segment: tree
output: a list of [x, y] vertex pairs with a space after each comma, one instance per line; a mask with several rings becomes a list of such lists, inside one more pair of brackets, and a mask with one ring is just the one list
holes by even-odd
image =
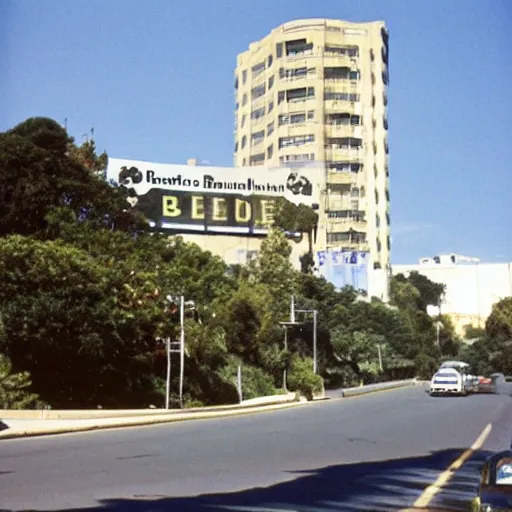
[[507, 374], [512, 374], [512, 297], [507, 297], [494, 304], [491, 313], [486, 322], [486, 333], [488, 337], [488, 342], [487, 344], [490, 355], [490, 363], [494, 370], [500, 372]]
[[274, 309], [277, 314], [285, 314], [289, 307], [290, 297], [294, 292], [296, 288], [296, 274], [290, 261], [291, 249], [287, 240], [283, 232], [277, 228], [273, 228], [269, 232], [266, 238], [262, 243], [255, 274], [258, 282], [266, 286], [270, 295]]
[[67, 223], [75, 224], [86, 222], [93, 224], [96, 228], [103, 227], [136, 231], [147, 229], [147, 224], [137, 212], [127, 209], [125, 200], [126, 192], [120, 188], [114, 188], [102, 180], [98, 179], [80, 163], [68, 156], [68, 148], [72, 141], [63, 128], [54, 121], [44, 118], [31, 118], [7, 132], [0, 133], [0, 237], [12, 234], [33, 235], [43, 238], [59, 237], [59, 229]]
[[289, 233], [303, 233], [307, 234], [309, 247], [308, 252], [301, 256], [301, 268], [303, 273], [309, 273], [314, 266], [313, 251], [313, 235], [318, 223], [318, 214], [311, 208], [304, 204], [297, 205], [283, 198], [278, 198], [275, 203], [274, 216], [274, 226], [283, 230]]
[[506, 342], [512, 340], [512, 297], [507, 297], [494, 304], [491, 313], [486, 322], [486, 331], [489, 337], [498, 342]]
[[419, 292], [419, 298], [418, 307], [422, 310], [426, 311], [428, 305], [439, 306], [446, 287], [444, 284], [434, 282], [416, 271], [412, 271], [406, 280], [415, 287]]
[[146, 383], [140, 373], [149, 370], [140, 356], [149, 351], [155, 336], [156, 317], [143, 304], [136, 308], [123, 307], [125, 289], [116, 274], [111, 275], [108, 267], [101, 265], [85, 252], [58, 242], [44, 242], [18, 236], [0, 239], [0, 306], [5, 333], [0, 346], [0, 351], [10, 356], [15, 369], [30, 371], [35, 388], [44, 400], [55, 406], [86, 406], [128, 404]]
[[105, 150], [99, 156], [96, 151], [96, 145], [93, 137], [85, 139], [80, 146], [76, 146], [74, 143], [70, 143], [68, 147], [68, 154], [70, 158], [88, 170], [94, 175], [101, 178], [104, 178], [108, 163], [108, 156]]
[[27, 390], [31, 387], [30, 373], [26, 372], [13, 373], [12, 364], [8, 357], [0, 353], [0, 409], [26, 409], [35, 406], [38, 401], [38, 395]]

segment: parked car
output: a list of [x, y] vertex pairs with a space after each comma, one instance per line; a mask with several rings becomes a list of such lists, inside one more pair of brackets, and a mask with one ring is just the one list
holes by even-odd
[[512, 450], [507, 450], [494, 454], [488, 458], [484, 464], [481, 475], [481, 479], [477, 497], [472, 501], [472, 512], [512, 512]]

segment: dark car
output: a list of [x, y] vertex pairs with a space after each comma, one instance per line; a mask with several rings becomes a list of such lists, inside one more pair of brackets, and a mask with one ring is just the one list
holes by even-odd
[[482, 470], [481, 479], [477, 498], [473, 502], [472, 512], [512, 512], [512, 450], [508, 450], [496, 453], [487, 459]]

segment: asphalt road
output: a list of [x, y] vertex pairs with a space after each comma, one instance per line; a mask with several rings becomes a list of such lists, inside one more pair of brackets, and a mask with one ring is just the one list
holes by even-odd
[[490, 450], [508, 448], [512, 437], [512, 398], [507, 395], [478, 395], [461, 398], [432, 398], [420, 387], [383, 392], [363, 397], [318, 402], [286, 410], [222, 419], [194, 421], [155, 426], [35, 438], [0, 441], [0, 509], [16, 510], [155, 511], [210, 511], [221, 510], [270, 512], [275, 511], [396, 511], [411, 505], [427, 486], [476, 439], [490, 421], [494, 427], [485, 446], [466, 463], [436, 499], [437, 503], [463, 510], [478, 484], [479, 466]]

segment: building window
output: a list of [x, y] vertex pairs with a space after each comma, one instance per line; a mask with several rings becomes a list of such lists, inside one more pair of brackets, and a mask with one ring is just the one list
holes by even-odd
[[245, 124], [246, 116], [246, 114], [243, 114], [241, 118], [240, 128], [243, 128]]
[[386, 107], [388, 103], [388, 98], [386, 93], [384, 91], [383, 96], [383, 103]]
[[328, 163], [328, 169], [334, 172], [350, 172], [357, 173], [363, 170], [363, 164], [359, 162], [353, 162], [342, 161], [338, 162], [332, 162]]
[[235, 76], [235, 90], [237, 90], [239, 86], [238, 80], [238, 76]]
[[390, 217], [389, 213], [386, 213], [386, 222], [387, 226], [390, 226]]
[[377, 213], [376, 215], [376, 227], [379, 228], [380, 226], [380, 217]]
[[252, 100], [258, 99], [259, 98], [264, 95], [266, 91], [266, 87], [264, 83], [260, 85], [255, 87], [251, 90], [251, 96]]
[[388, 71], [383, 71], [382, 74], [382, 80], [383, 82], [386, 86], [389, 85], [389, 76], [387, 72]]
[[309, 161], [314, 161], [315, 157], [314, 153], [308, 153], [304, 154], [286, 155], [280, 157], [280, 160], [279, 158], [281, 164], [285, 164], [290, 162]]
[[365, 212], [360, 210], [337, 210], [335, 211], [329, 211], [327, 215], [328, 218], [339, 219], [348, 219], [352, 220], [356, 222], [365, 222]]
[[375, 107], [376, 103], [376, 101], [375, 96], [372, 96], [372, 107]]
[[370, 49], [369, 54], [370, 52], [370, 60], [373, 62], [375, 58], [375, 54], [373, 49]]
[[325, 67], [324, 70], [324, 80], [350, 80], [354, 81], [360, 79], [360, 74], [359, 70], [352, 70], [347, 67]]
[[238, 141], [236, 141], [235, 144], [234, 152], [236, 153], [238, 150]]
[[359, 57], [359, 46], [349, 46], [345, 45], [341, 46], [333, 45], [326, 45], [324, 51], [327, 56], [338, 57], [344, 56], [353, 57]]
[[387, 235], [386, 240], [387, 250], [390, 251], [391, 249], [391, 242], [390, 237], [391, 236]]
[[296, 124], [300, 124], [305, 123], [306, 119], [306, 114], [305, 112], [301, 112], [299, 113], [287, 114], [279, 115], [278, 120], [279, 125]]
[[378, 178], [378, 169], [376, 164], [374, 164], [374, 177], [377, 178]]
[[283, 43], [277, 43], [276, 46], [276, 58], [281, 58], [283, 53]]
[[384, 116], [383, 119], [383, 126], [385, 130], [388, 130], [388, 121], [387, 116]]
[[265, 61], [262, 62], [255, 65], [251, 68], [252, 72], [252, 77], [254, 78], [258, 76], [265, 71]]
[[268, 84], [268, 88], [269, 90], [273, 87], [274, 83], [274, 76], [271, 76], [269, 79]]
[[271, 144], [267, 149], [267, 159], [271, 159], [273, 156], [273, 145]]
[[268, 57], [267, 61], [268, 63], [267, 67], [270, 68], [272, 66], [273, 62], [273, 57], [271, 53]]
[[258, 153], [260, 154], [252, 155], [250, 158], [250, 164], [251, 166], [258, 165], [262, 164], [264, 162], [265, 158], [265, 153]]
[[267, 136], [269, 136], [273, 133], [274, 129], [274, 122], [272, 122], [267, 125]]
[[327, 100], [341, 101], [354, 102], [359, 102], [360, 98], [360, 95], [356, 93], [338, 92], [332, 91], [327, 88], [324, 92], [324, 99]]
[[263, 107], [256, 109], [251, 112], [251, 119], [253, 120], [257, 120], [262, 119], [265, 115], [265, 108]]
[[362, 146], [362, 139], [353, 137], [336, 137], [332, 138], [326, 138], [326, 147], [333, 147], [339, 149], [360, 149]]
[[245, 148], [247, 139], [245, 135], [244, 135], [241, 140], [241, 149], [244, 149]]
[[302, 78], [313, 76], [316, 74], [315, 68], [309, 68], [304, 66], [297, 68], [280, 68], [279, 75], [280, 79], [289, 80], [296, 80]]
[[388, 63], [388, 53], [386, 47], [382, 47], [381, 52], [382, 59], [383, 63], [387, 65]]
[[314, 141], [314, 134], [309, 134], [307, 135], [303, 135], [287, 137], [283, 137], [279, 139], [279, 147], [280, 149], [292, 146], [300, 146], [315, 142]]
[[376, 241], [377, 249], [378, 252], [381, 252], [382, 248], [382, 244], [380, 238], [381, 237], [377, 237]]
[[247, 80], [247, 70], [243, 70], [242, 73], [242, 84], [245, 85]]
[[358, 115], [347, 113], [336, 113], [334, 114], [328, 114], [326, 117], [326, 124], [331, 125], [362, 125], [362, 119], [360, 115]]
[[297, 39], [299, 40], [288, 41], [285, 43], [286, 51], [286, 55], [289, 57], [305, 56], [306, 55], [312, 54], [313, 44], [311, 43], [307, 43], [307, 39]]
[[244, 93], [242, 99], [242, 106], [245, 106], [247, 103], [247, 95], [248, 94]]
[[379, 194], [377, 188], [375, 191], [375, 203], [378, 204], [379, 204]]
[[385, 193], [386, 201], [389, 202], [390, 200], [390, 194], [389, 189], [386, 189]]
[[251, 146], [255, 146], [263, 142], [265, 135], [265, 131], [263, 130], [256, 132], [251, 135]]
[[302, 88], [290, 89], [286, 91], [280, 91], [278, 94], [278, 103], [280, 103], [286, 99], [287, 102], [300, 102], [314, 97], [314, 87], [306, 87]]
[[342, 242], [348, 242], [352, 244], [358, 244], [366, 242], [366, 233], [362, 232], [358, 232], [353, 230], [349, 230], [351, 231], [341, 232], [327, 233], [327, 242], [331, 243]]
[[269, 113], [273, 110], [274, 106], [274, 102], [272, 101], [270, 101], [268, 105], [268, 113]]
[[244, 159], [243, 157], [242, 166], [246, 166], [247, 162], [245, 157]]

